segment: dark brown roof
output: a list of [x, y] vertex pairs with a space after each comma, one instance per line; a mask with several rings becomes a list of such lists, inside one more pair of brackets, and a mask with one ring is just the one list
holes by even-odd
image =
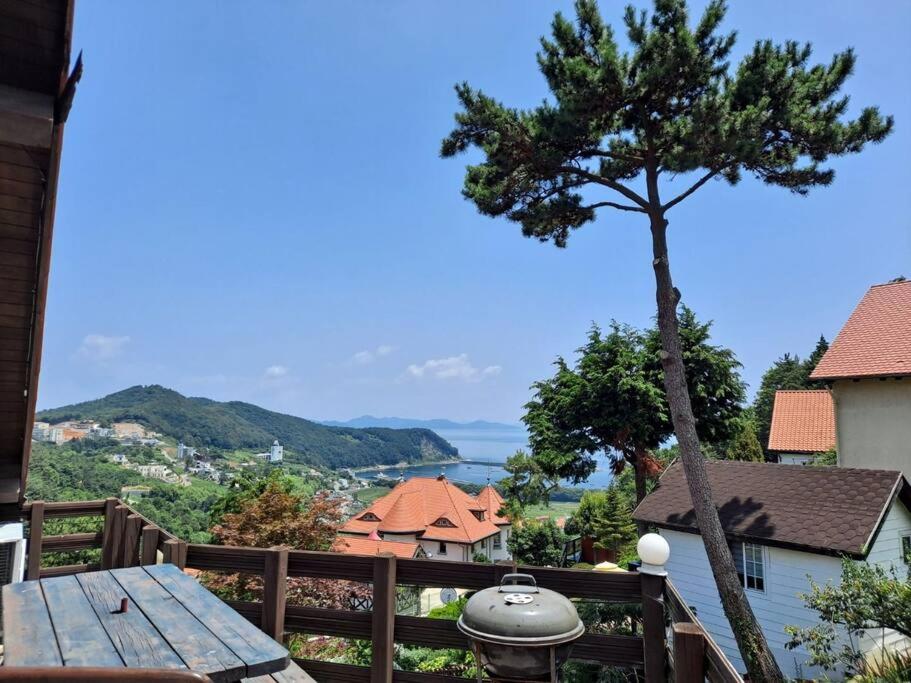
[[[724, 530], [729, 537], [771, 545], [835, 555], [845, 554], [860, 558], [866, 556], [892, 500], [897, 495], [911, 509], [911, 488], [900, 472], [878, 470], [724, 461], [706, 462], [714, 498]], [[698, 531], [682, 464], [678, 460], [664, 472], [656, 489], [641, 502], [634, 512], [635, 518], [661, 527], [694, 532]]]
[[898, 376], [911, 375], [911, 280], [872, 286], [857, 306], [811, 375], [812, 379], [829, 379]]
[[10, 506], [17, 506], [24, 494], [42, 346], [44, 315], [63, 125], [68, 97], [62, 97], [69, 70], [73, 0], [42, 0], [38, 2], [0, 2], [0, 509], [4, 517]]

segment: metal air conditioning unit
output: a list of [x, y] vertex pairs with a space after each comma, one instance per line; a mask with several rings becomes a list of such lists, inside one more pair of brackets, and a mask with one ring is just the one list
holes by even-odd
[[18, 523], [0, 524], [0, 586], [22, 581], [24, 577], [25, 561], [25, 545], [23, 523]]

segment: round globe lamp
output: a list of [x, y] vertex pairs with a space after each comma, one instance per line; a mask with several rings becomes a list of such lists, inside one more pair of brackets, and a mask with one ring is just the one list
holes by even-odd
[[666, 575], [665, 566], [670, 554], [670, 549], [666, 540], [661, 536], [655, 533], [649, 533], [642, 536], [637, 543], [637, 552], [642, 562], [639, 572], [664, 576]]

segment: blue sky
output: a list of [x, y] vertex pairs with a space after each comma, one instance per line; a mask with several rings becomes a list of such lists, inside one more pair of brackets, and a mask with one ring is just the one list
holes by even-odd
[[[310, 418], [344, 418], [362, 414], [517, 421], [533, 380], [546, 376], [556, 354], [571, 354], [592, 321], [618, 320], [645, 327], [655, 312], [648, 232], [639, 214], [606, 213], [573, 236], [566, 251], [524, 239], [514, 224], [482, 217], [459, 195], [465, 159], [441, 160], [437, 151], [457, 109], [452, 84], [463, 79], [514, 106], [533, 106], [548, 94], [535, 62], [535, 49], [555, 10], [572, 11], [570, 2], [316, 2], [215, 0], [140, 2], [78, 3], [74, 46], [85, 51], [85, 74], [66, 130], [39, 406], [48, 407], [96, 397], [134, 384], [160, 383], [191, 395], [244, 400]], [[869, 285], [911, 272], [911, 136], [911, 2], [734, 2], [725, 25], [739, 30], [738, 57], [758, 38], [810, 40], [821, 62], [843, 47], [855, 46], [860, 60], [847, 88], [854, 108], [873, 103], [896, 117], [896, 130], [886, 143], [835, 163], [836, 183], [803, 199], [748, 179], [735, 189], [712, 182], [671, 214], [672, 268], [685, 300], [702, 319], [715, 319], [714, 338], [736, 351], [753, 390], [766, 366], [785, 351], [808, 353], [821, 332], [831, 339]], [[601, 10], [612, 24], [620, 21], [623, 4], [604, 1]]]

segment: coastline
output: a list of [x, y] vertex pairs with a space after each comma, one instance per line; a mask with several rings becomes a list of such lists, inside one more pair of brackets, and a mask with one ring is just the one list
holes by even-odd
[[367, 471], [392, 470], [421, 466], [460, 464], [458, 463], [470, 462], [460, 457], [458, 458], [452, 458], [441, 460], [432, 460], [426, 461], [424, 460], [412, 462], [405, 462], [388, 465], [377, 465], [365, 466], [354, 468], [339, 468], [340, 470], [349, 471], [356, 473]]

